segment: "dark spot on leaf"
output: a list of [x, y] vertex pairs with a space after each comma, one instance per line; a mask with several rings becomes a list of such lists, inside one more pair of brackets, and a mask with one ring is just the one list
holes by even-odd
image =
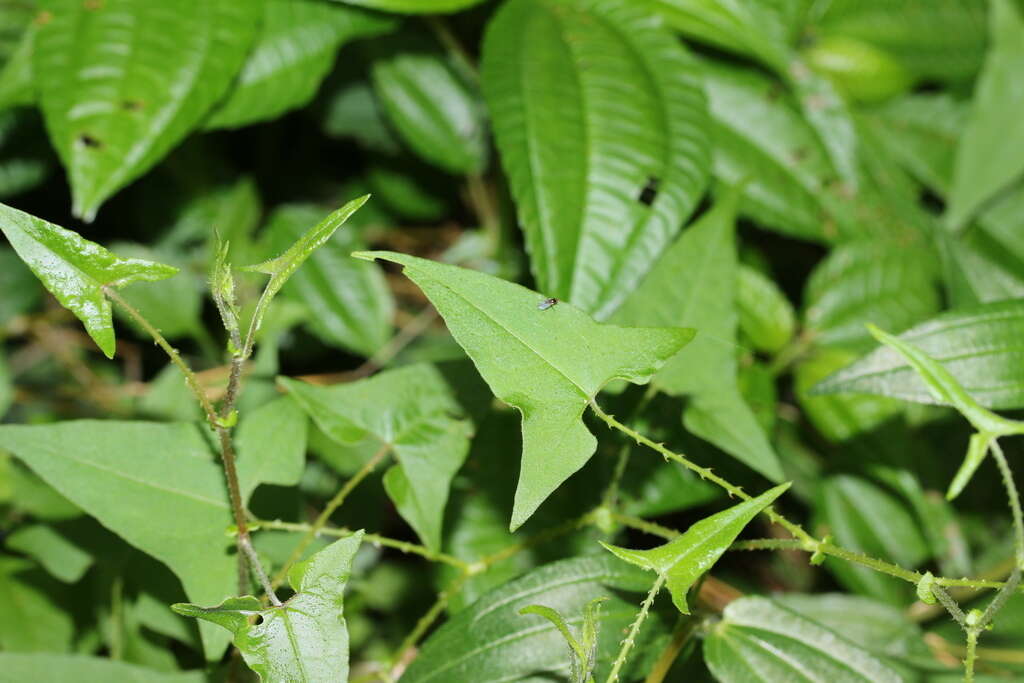
[[144, 105], [141, 101], [135, 100], [126, 100], [122, 102], [122, 108], [127, 111], [138, 111], [142, 109]]
[[83, 133], [79, 135], [79, 141], [85, 146], [89, 148], [96, 149], [101, 148], [103, 143], [89, 134]]
[[84, 9], [89, 10], [98, 10], [103, 8], [104, 2], [103, 0], [83, 0], [83, 5]]
[[794, 162], [800, 162], [804, 160], [808, 155], [808, 149], [801, 147], [794, 149], [791, 153], [791, 157]]
[[654, 176], [650, 176], [639, 194], [638, 199], [639, 202], [647, 206], [651, 206], [654, 202], [657, 196], [660, 180]]
[[53, 18], [52, 12], [43, 10], [37, 15], [35, 19], [35, 23], [40, 26], [48, 24]]

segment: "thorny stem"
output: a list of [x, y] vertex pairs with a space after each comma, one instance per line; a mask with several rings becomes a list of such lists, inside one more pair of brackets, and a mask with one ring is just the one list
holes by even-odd
[[614, 683], [618, 681], [620, 672], [625, 663], [632, 648], [640, 628], [646, 619], [655, 598], [662, 587], [666, 579], [665, 575], [659, 574], [643, 602], [639, 611], [621, 647], [605, 683]]
[[[827, 555], [865, 566], [915, 584], [923, 578], [922, 574], [879, 559], [845, 549], [828, 542], [814, 538], [799, 525], [790, 521], [769, 507], [764, 512], [772, 522], [778, 523], [795, 537], [786, 548]], [[668, 449], [662, 444], [654, 442], [642, 434], [626, 426], [604, 411], [593, 400], [589, 403], [596, 415], [610, 426], [660, 454], [666, 459], [676, 462], [718, 485], [730, 494], [745, 500], [752, 499], [744, 491], [705, 468], [693, 463], [685, 457]], [[1005, 582], [935, 577], [935, 586], [956, 586], [1004, 588]], [[626, 516], [612, 515], [627, 525]]]
[[974, 666], [977, 655], [977, 644], [979, 631], [972, 628], [967, 631], [967, 643], [965, 659], [964, 658], [965, 674], [964, 679], [965, 683], [974, 683]]
[[1018, 491], [1014, 481], [1013, 476], [1001, 447], [996, 439], [992, 439], [989, 447], [1000, 471], [1006, 489], [1014, 523], [1015, 551], [1015, 557], [1019, 568], [1024, 569], [1024, 520]]
[[[365, 542], [396, 549], [404, 553], [415, 554], [428, 560], [450, 565], [459, 569], [466, 570], [470, 567], [470, 563], [445, 553], [432, 551], [424, 546], [372, 533], [364, 533], [363, 538]], [[253, 523], [260, 528], [296, 532], [310, 532], [314, 528], [309, 524], [284, 522], [279, 520], [259, 520]], [[320, 535], [331, 536], [343, 538], [353, 534], [352, 529], [325, 527], [318, 530]]]
[[102, 290], [105, 296], [118, 305], [150, 335], [169, 357], [172, 363], [176, 365], [184, 374], [187, 384], [198, 400], [208, 421], [211, 425], [217, 422], [216, 413], [209, 399], [202, 389], [194, 372], [184, 361], [179, 354], [167, 341], [160, 332], [114, 289], [103, 285]]
[[[628, 442], [621, 445], [611, 479], [602, 499], [602, 505], [610, 510], [614, 509], [617, 504], [619, 485], [627, 467], [631, 451]], [[652, 383], [631, 411], [632, 416], [639, 415], [657, 393], [657, 388]]]
[[297, 545], [285, 563], [275, 576], [271, 584], [275, 589], [282, 583], [292, 565], [300, 559], [305, 551], [325, 526], [334, 512], [340, 507], [351, 492], [368, 476], [373, 472], [376, 467], [389, 453], [391, 448], [390, 444], [385, 444], [348, 480], [326, 506]]
[[112, 288], [104, 285], [103, 292], [108, 298], [123, 308], [154, 340], [167, 354], [171, 360], [184, 374], [188, 385], [198, 400], [209, 423], [218, 434], [222, 459], [232, 512], [237, 530], [236, 542], [239, 552], [239, 592], [245, 592], [248, 585], [245, 563], [248, 562], [266, 590], [268, 597], [273, 604], [280, 604], [273, 592], [252, 546], [238, 480], [235, 453], [230, 429], [222, 423], [233, 410], [239, 391], [243, 358], [233, 357], [226, 397], [220, 415], [216, 413], [211, 402], [202, 389], [194, 372], [162, 335], [147, 319]]

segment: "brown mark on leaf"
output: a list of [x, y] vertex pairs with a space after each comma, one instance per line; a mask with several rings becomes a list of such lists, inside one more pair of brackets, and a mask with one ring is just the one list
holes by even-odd
[[98, 149], [103, 146], [101, 141], [94, 137], [86, 133], [81, 133], [78, 138], [79, 142], [86, 147], [93, 149]]
[[640, 203], [650, 207], [653, 204], [657, 196], [660, 183], [660, 179], [654, 176], [649, 176], [648, 180], [640, 192], [637, 199]]
[[83, 0], [83, 5], [84, 9], [93, 11], [98, 10], [103, 8], [104, 4], [104, 0]]
[[43, 26], [47, 24], [52, 21], [54, 17], [53, 13], [47, 10], [39, 12], [39, 13], [34, 20], [37, 26]]
[[123, 110], [130, 111], [140, 111], [144, 106], [144, 102], [137, 100], [124, 100], [121, 106]]

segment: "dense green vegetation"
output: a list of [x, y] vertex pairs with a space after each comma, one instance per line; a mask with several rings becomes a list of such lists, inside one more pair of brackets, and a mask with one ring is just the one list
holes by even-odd
[[1024, 522], [1017, 487], [1024, 380], [1024, 2], [1010, 0], [0, 0], [0, 478], [0, 681], [340, 681], [429, 682], [552, 681], [924, 683], [1024, 678]]

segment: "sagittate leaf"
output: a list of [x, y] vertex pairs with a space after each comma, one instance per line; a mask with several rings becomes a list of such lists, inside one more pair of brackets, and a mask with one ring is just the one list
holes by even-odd
[[472, 428], [468, 421], [454, 417], [462, 412], [443, 377], [432, 365], [419, 364], [383, 372], [369, 379], [328, 387], [323, 387], [281, 378], [281, 382], [298, 404], [329, 437], [344, 445], [378, 444], [391, 449], [399, 463], [384, 475], [385, 488], [401, 514], [429, 548], [440, 549], [442, 520], [451, 481], [467, 456]]
[[718, 623], [704, 641], [705, 660], [715, 679], [724, 683], [747, 683], [754, 681], [802, 680], [817, 683], [840, 681], [844, 683], [899, 683], [902, 679], [898, 673], [868, 652], [834, 631], [773, 600], [760, 597], [744, 597], [732, 602], [725, 608], [722, 621]]
[[932, 253], [920, 246], [903, 246], [872, 241], [852, 243], [837, 247], [817, 266], [808, 279], [804, 297], [806, 303], [805, 326], [814, 336], [815, 342], [823, 346], [836, 346], [863, 351], [872, 347], [873, 341], [865, 326], [868, 322], [900, 332], [939, 313], [941, 303], [937, 285], [938, 264]]
[[633, 550], [602, 543], [605, 548], [622, 560], [656, 572], [667, 579], [667, 586], [677, 609], [684, 614], [690, 614], [686, 598], [687, 593], [700, 576], [707, 572], [734, 541], [750, 521], [790, 487], [788, 483], [773, 488], [761, 495], [706, 518], [694, 524], [680, 537], [668, 543], [649, 550]]
[[251, 325], [252, 332], [258, 331], [271, 301], [290, 278], [318, 247], [323, 246], [346, 221], [354, 213], [369, 199], [369, 195], [365, 195], [349, 202], [332, 213], [307, 231], [280, 255], [262, 263], [246, 267], [244, 270], [266, 273], [271, 276], [256, 306]]
[[483, 0], [335, 0], [351, 5], [389, 12], [414, 14], [433, 13], [449, 13], [463, 10], [483, 2]]
[[684, 412], [684, 422], [689, 430], [718, 446], [774, 481], [782, 480], [782, 472], [775, 454], [752, 412], [743, 400], [738, 389], [735, 346], [738, 317], [735, 304], [736, 276], [735, 216], [738, 193], [733, 189], [723, 195], [712, 210], [684, 232], [661, 258], [641, 284], [626, 300], [612, 319], [616, 323], [630, 325], [694, 327], [697, 331], [696, 338], [685, 351], [669, 360], [653, 379], [656, 387], [670, 394], [692, 396]]
[[307, 104], [334, 63], [337, 51], [343, 44], [355, 39], [378, 35], [394, 28], [395, 22], [387, 17], [344, 5], [316, 0], [264, 0], [262, 28], [246, 60], [227, 95], [204, 123], [205, 128], [233, 128], [276, 118], [285, 112]]
[[697, 66], [676, 40], [635, 3], [624, 0], [514, 0], [505, 4], [490, 22], [483, 45], [482, 82], [502, 163], [509, 177], [535, 277], [542, 292], [569, 301], [604, 320], [645, 275], [654, 259], [673, 239], [705, 190], [710, 163], [706, 111]]
[[32, 64], [33, 76], [50, 137], [67, 169], [77, 216], [90, 221], [107, 198], [150, 168], [178, 144], [225, 93], [242, 64], [255, 35], [262, 10], [261, 3], [230, 0], [171, 0], [163, 3], [146, 0], [106, 0], [96, 3], [73, 0], [46, 0], [40, 4], [48, 19], [37, 30]]
[[5, 679], [11, 682], [48, 679], [55, 680], [74, 680], [80, 683], [106, 683], [113, 681], [128, 683], [202, 683], [207, 680], [203, 671], [177, 672], [163, 672], [107, 658], [55, 653], [21, 654], [0, 652], [0, 669]]
[[1024, 120], [1016, 115], [1024, 106], [1024, 91], [1019, 86], [1019, 75], [1024, 67], [1024, 10], [1013, 0], [992, 0], [989, 21], [992, 43], [977, 84], [967, 125], [958, 147], [946, 221], [951, 228], [958, 231], [979, 207], [1024, 172], [1024, 159], [1016, 152], [1024, 143]]
[[402, 264], [406, 275], [422, 289], [446, 321], [454, 338], [466, 351], [495, 395], [523, 413], [523, 457], [510, 528], [517, 529], [560, 484], [585, 464], [594, 452], [597, 442], [581, 421], [582, 412], [605, 384], [615, 377], [639, 384], [646, 383], [663, 364], [692, 338], [693, 330], [673, 328], [632, 328], [598, 324], [581, 310], [565, 302], [547, 306], [547, 296], [481, 273], [392, 252], [362, 252], [355, 255], [367, 259], [377, 258]]
[[[1024, 300], [991, 303], [950, 311], [917, 326], [900, 335], [899, 339], [913, 345], [943, 366], [967, 393], [982, 406], [993, 409], [1007, 409], [1024, 407], [1024, 356], [1019, 341], [1024, 333]], [[813, 393], [868, 393], [894, 397], [909, 401], [934, 404], [941, 402], [900, 353], [888, 346], [873, 351], [814, 387]]]
[[[337, 232], [312, 253], [303, 267], [293, 274], [283, 290], [283, 295], [301, 304], [309, 313], [308, 326], [323, 341], [369, 356], [381, 348], [391, 336], [394, 301], [378, 266], [352, 260], [348, 254], [362, 245], [351, 230]], [[271, 248], [281, 251], [300, 238], [309, 225], [322, 220], [323, 210], [309, 205], [287, 205], [276, 210], [269, 220], [264, 232]]]
[[[649, 574], [610, 557], [590, 556], [561, 561], [546, 565], [488, 593], [450, 619], [429, 637], [403, 676], [404, 683], [477, 683], [481, 681], [518, 680], [546, 674], [568, 677], [571, 671], [565, 640], [555, 625], [541, 616], [520, 616], [520, 610], [530, 605], [542, 604], [565, 616], [568, 627], [583, 623], [585, 607], [596, 598], [609, 597], [600, 610], [598, 635], [596, 680], [604, 680], [617, 651], [622, 635], [635, 614], [636, 606], [629, 593], [645, 592], [650, 586]], [[660, 617], [654, 613], [639, 636], [638, 649], [642, 650]]]
[[159, 281], [175, 275], [177, 268], [139, 259], [123, 259], [77, 234], [0, 203], [0, 228], [16, 252], [61, 304], [70, 310], [81, 320], [90, 336], [109, 358], [113, 357], [116, 345], [111, 314], [111, 305], [101, 290], [107, 286], [116, 287], [138, 281]]
[[487, 161], [487, 135], [482, 108], [477, 94], [472, 92], [440, 54], [409, 51], [375, 59], [372, 66], [373, 84], [381, 105], [404, 142], [423, 159], [453, 174], [480, 173]]
[[[233, 541], [224, 532], [232, 522], [222, 473], [199, 429], [194, 424], [163, 424], [135, 422], [80, 420], [47, 425], [0, 425], [0, 447], [10, 451], [55, 489], [131, 544], [167, 565], [178, 577], [190, 599], [213, 603], [235, 592], [236, 586], [235, 557], [227, 552]], [[204, 649], [210, 660], [220, 658], [228, 638], [210, 627], [202, 627]]]
[[[257, 673], [262, 681], [294, 681], [302, 683], [324, 683], [347, 680], [349, 639], [343, 606], [343, 596], [354, 558], [362, 539], [362, 531], [337, 541], [291, 569], [288, 576], [290, 585], [296, 592], [283, 606], [264, 608], [259, 600], [251, 596], [228, 599], [216, 607], [205, 608], [192, 604], [176, 604], [171, 607], [180, 614], [205, 620], [226, 628], [234, 634], [234, 643], [251, 669]], [[258, 624], [250, 624], [250, 616], [262, 617]]]

